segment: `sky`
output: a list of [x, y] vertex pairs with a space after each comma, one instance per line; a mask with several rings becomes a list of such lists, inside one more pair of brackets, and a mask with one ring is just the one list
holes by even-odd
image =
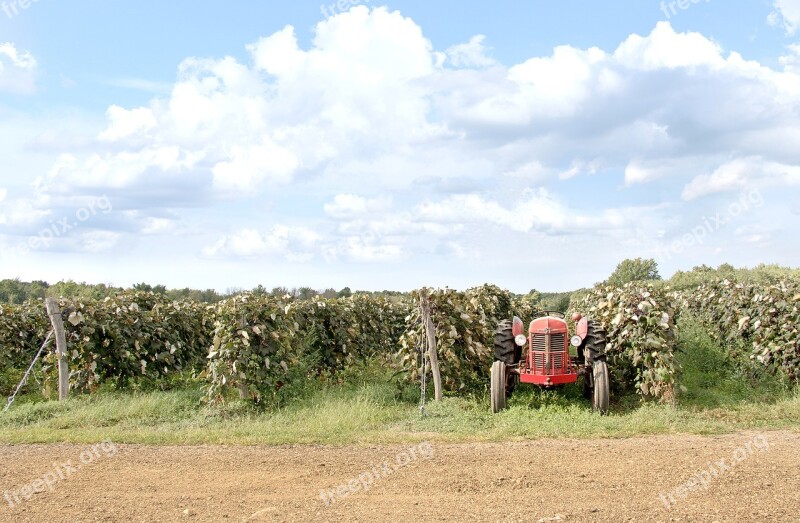
[[479, 1], [425, 0], [312, 2], [171, 0], [0, 0], [0, 278], [55, 281], [66, 279], [124, 286], [145, 282], [176, 288], [296, 287], [407, 290], [424, 286], [469, 287], [489, 282], [519, 292], [572, 290], [604, 280], [624, 258], [655, 258], [663, 277], [699, 265], [799, 264], [800, 199], [800, 0], [647, 0]]

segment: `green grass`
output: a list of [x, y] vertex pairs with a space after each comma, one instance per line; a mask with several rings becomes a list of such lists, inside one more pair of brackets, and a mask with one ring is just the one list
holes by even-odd
[[425, 416], [421, 416], [416, 405], [394, 400], [394, 387], [383, 384], [372, 384], [353, 389], [323, 390], [293, 407], [266, 412], [255, 412], [249, 405], [238, 402], [219, 408], [198, 406], [201, 392], [197, 389], [139, 394], [106, 393], [96, 396], [75, 398], [62, 403], [50, 402], [20, 404], [0, 417], [0, 442], [11, 443], [94, 442], [109, 438], [120, 443], [165, 444], [336, 444], [400, 443], [426, 440], [447, 442], [512, 440], [547, 437], [592, 438], [678, 433], [717, 434], [746, 429], [799, 429], [800, 397], [796, 394], [768, 403], [740, 403], [722, 408], [702, 409], [645, 404], [601, 417], [593, 414], [583, 402], [543, 401], [532, 392], [512, 398], [510, 409], [495, 416], [488, 412], [488, 401], [460, 398], [447, 398], [441, 403], [428, 402]]
[[691, 318], [684, 318], [679, 325], [679, 347], [678, 360], [682, 366], [679, 393], [682, 405], [699, 409], [708, 408], [728, 407], [743, 403], [764, 403], [769, 404], [791, 395], [791, 385], [779, 375], [771, 374], [765, 371], [757, 372], [742, 366], [721, 350], [718, 344], [712, 339], [698, 322]]
[[96, 442], [109, 438], [118, 443], [162, 444], [368, 444], [375, 443], [504, 441], [547, 437], [560, 438], [622, 437], [676, 433], [717, 434], [746, 430], [800, 429], [800, 394], [779, 378], [765, 374], [755, 376], [736, 366], [692, 320], [683, 320], [680, 331], [680, 359], [683, 366], [677, 408], [641, 402], [635, 397], [616, 398], [609, 416], [594, 415], [577, 385], [550, 392], [522, 386], [511, 400], [509, 409], [497, 415], [490, 414], [488, 397], [450, 397], [439, 403], [428, 401], [424, 417], [417, 407], [418, 391], [412, 388], [399, 391], [383, 370], [369, 369], [349, 374], [344, 385], [309, 384], [298, 399], [283, 407], [259, 411], [247, 402], [234, 401], [222, 406], [203, 405], [200, 384], [186, 385], [174, 391], [130, 392], [103, 391], [90, 396], [77, 396], [63, 403], [47, 402], [35, 397], [22, 398], [9, 412], [0, 415], [0, 443]]

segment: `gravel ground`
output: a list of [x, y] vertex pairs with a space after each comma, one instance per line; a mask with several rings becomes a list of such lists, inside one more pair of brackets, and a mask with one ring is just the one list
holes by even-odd
[[800, 434], [789, 432], [754, 432], [710, 437], [680, 435], [610, 440], [552, 440], [483, 444], [426, 444], [398, 446], [162, 447], [131, 445], [0, 445], [0, 490], [4, 490], [0, 506], [0, 521], [63, 522], [106, 521], [144, 522], [291, 521], [490, 521], [549, 522], [572, 521], [800, 521]]

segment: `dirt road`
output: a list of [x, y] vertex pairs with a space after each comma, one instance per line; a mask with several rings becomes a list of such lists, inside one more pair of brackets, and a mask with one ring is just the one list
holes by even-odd
[[598, 521], [800, 521], [800, 433], [766, 432], [707, 437], [674, 436], [611, 440], [551, 440], [489, 444], [431, 444], [373, 447], [156, 447], [129, 445], [86, 445], [0, 446], [0, 488], [3, 492], [0, 521], [122, 521], [126, 522], [285, 521], [523, 521], [527, 522]]

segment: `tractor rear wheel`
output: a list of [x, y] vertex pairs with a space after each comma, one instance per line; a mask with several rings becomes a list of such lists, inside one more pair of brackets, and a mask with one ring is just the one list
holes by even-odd
[[497, 413], [506, 408], [507, 382], [507, 377], [506, 364], [502, 361], [495, 361], [492, 366], [491, 371], [490, 391], [491, 401], [491, 407], [492, 413]]
[[494, 360], [503, 362], [507, 365], [512, 365], [517, 363], [519, 359], [517, 356], [517, 347], [514, 340], [512, 325], [511, 320], [503, 320], [499, 323], [495, 332], [494, 345]]
[[583, 344], [583, 354], [586, 365], [591, 366], [597, 358], [605, 353], [607, 341], [606, 332], [601, 323], [594, 321], [589, 321], [586, 337]]
[[604, 414], [608, 412], [610, 400], [609, 373], [606, 362], [602, 360], [594, 361], [592, 369], [593, 378], [592, 399], [592, 406], [594, 411]]

